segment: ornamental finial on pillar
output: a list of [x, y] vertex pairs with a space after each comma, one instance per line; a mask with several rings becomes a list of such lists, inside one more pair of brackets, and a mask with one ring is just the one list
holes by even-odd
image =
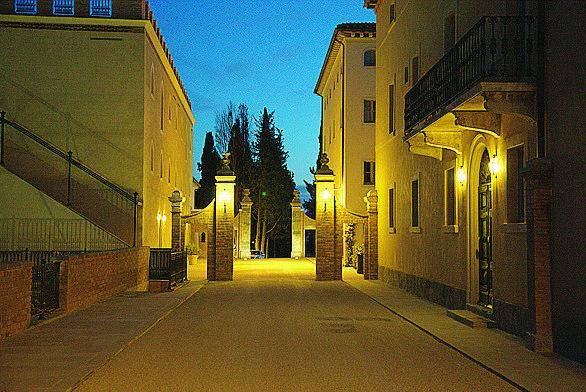
[[225, 152], [223, 155], [222, 163], [220, 168], [217, 173], [218, 176], [232, 176], [235, 174], [234, 173], [230, 167], [230, 155], [232, 155], [228, 152]]
[[321, 166], [317, 172], [316, 173], [316, 174], [321, 175], [334, 175], [333, 171], [329, 168], [328, 164], [330, 160], [329, 159], [326, 152], [325, 154], [325, 152], [320, 155], [319, 163], [320, 161]]

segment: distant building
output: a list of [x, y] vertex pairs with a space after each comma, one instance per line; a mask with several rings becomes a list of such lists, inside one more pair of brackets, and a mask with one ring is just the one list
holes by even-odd
[[527, 338], [529, 347], [545, 352], [554, 349], [580, 361], [586, 360], [586, 290], [584, 268], [584, 246], [586, 213], [582, 201], [586, 187], [584, 141], [584, 79], [581, 73], [585, 51], [583, 21], [585, 9], [582, 1], [550, 1], [544, 2], [473, 0], [425, 1], [366, 0], [364, 5], [376, 11], [377, 24], [376, 127], [376, 185], [379, 196], [379, 268], [381, 278], [450, 308], [465, 308], [493, 318], [500, 328]]
[[[47, 220], [89, 221], [127, 244], [133, 244], [133, 209], [128, 207], [128, 196], [136, 193], [143, 205], [137, 209], [137, 245], [170, 246], [171, 233], [169, 196], [176, 188], [186, 197], [185, 212], [189, 212], [193, 204], [192, 159], [192, 137], [194, 121], [191, 105], [169, 51], [146, 0], [78, 1], [51, 1], [18, 0], [0, 2], [0, 38], [5, 45], [5, 55], [0, 57], [0, 109], [6, 112], [7, 119], [22, 126], [63, 152], [72, 151], [72, 157], [103, 177], [102, 181], [73, 165], [72, 201], [63, 193], [67, 186], [66, 161], [7, 125], [6, 160], [0, 176], [11, 188], [0, 196], [0, 220], [18, 219], [25, 229]], [[30, 167], [19, 173], [20, 152], [27, 155]], [[46, 176], [38, 175], [33, 178], [29, 174], [41, 167], [47, 167]], [[59, 235], [73, 238], [80, 235], [67, 230]], [[68, 247], [84, 246], [81, 239]], [[34, 247], [52, 247], [44, 242]], [[31, 247], [22, 241], [17, 247]]]
[[363, 198], [370, 189], [374, 189], [375, 177], [375, 157], [374, 146], [376, 109], [375, 90], [376, 50], [375, 42], [376, 23], [347, 23], [338, 25], [334, 31], [328, 51], [314, 92], [322, 98], [322, 151], [327, 153], [330, 160], [329, 164], [336, 176], [335, 182], [336, 196], [341, 204], [351, 211], [359, 213], [366, 213], [366, 205]]

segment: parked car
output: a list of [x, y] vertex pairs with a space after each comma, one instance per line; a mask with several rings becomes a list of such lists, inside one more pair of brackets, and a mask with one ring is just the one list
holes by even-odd
[[265, 259], [266, 257], [264, 253], [262, 251], [252, 250], [251, 253], [251, 258], [254, 259]]

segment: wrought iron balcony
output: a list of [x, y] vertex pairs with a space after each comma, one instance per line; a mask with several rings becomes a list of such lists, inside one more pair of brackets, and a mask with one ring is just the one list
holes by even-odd
[[450, 104], [480, 82], [533, 82], [535, 71], [535, 53], [536, 25], [534, 17], [500, 16], [485, 16], [480, 19], [410, 90], [405, 97], [405, 138], [407, 139], [419, 132], [425, 124], [435, 120], [447, 112]]

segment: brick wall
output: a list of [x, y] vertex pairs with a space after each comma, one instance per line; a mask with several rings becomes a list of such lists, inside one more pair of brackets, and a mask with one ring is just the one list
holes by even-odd
[[28, 263], [15, 266], [0, 266], [0, 341], [7, 337], [26, 329], [29, 325], [31, 317], [32, 264]]
[[60, 304], [62, 309], [67, 312], [85, 308], [93, 304], [104, 300], [122, 292], [130, 290], [144, 291], [148, 290], [149, 268], [149, 260], [150, 252], [149, 248], [144, 247], [127, 250], [84, 255], [70, 259], [62, 263], [61, 268], [60, 297]]

